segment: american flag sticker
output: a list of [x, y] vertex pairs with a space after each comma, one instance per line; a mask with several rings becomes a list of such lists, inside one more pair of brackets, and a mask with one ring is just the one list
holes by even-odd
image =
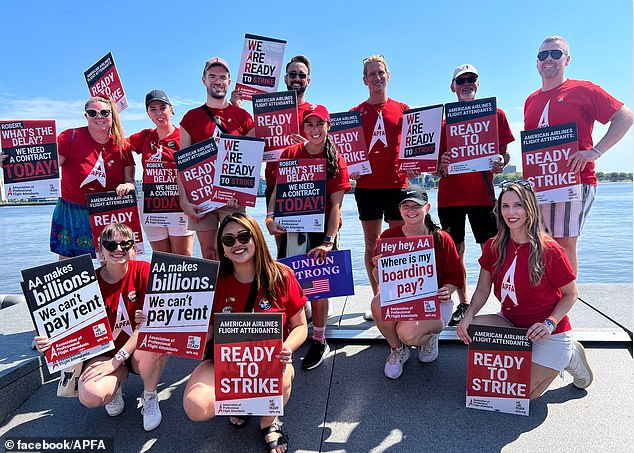
[[306, 296], [325, 292], [330, 291], [330, 286], [329, 279], [324, 279], [310, 281], [306, 281], [302, 282], [302, 288]]

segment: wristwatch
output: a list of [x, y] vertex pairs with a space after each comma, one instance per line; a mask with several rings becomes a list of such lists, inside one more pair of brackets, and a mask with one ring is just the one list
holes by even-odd
[[323, 242], [326, 244], [334, 244], [334, 238], [331, 236], [324, 236]]

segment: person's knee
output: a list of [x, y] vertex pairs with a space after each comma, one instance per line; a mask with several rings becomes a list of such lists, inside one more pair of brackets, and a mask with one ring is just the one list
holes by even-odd
[[106, 405], [105, 399], [102, 396], [98, 395], [86, 388], [81, 388], [78, 393], [78, 398], [82, 405], [90, 409], [95, 408]]
[[215, 416], [214, 410], [210, 403], [201, 395], [197, 392], [191, 392], [185, 394], [183, 398], [183, 407], [186, 414], [191, 421], [205, 421], [210, 419]]

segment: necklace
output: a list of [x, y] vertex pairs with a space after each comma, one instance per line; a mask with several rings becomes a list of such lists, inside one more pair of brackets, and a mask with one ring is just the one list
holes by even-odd
[[516, 257], [519, 251], [526, 243], [520, 243], [517, 247], [515, 241], [511, 240], [511, 244], [513, 245], [514, 250], [514, 254]]

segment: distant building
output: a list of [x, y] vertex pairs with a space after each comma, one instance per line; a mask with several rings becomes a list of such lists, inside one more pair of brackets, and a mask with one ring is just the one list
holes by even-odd
[[501, 173], [506, 174], [513, 173], [517, 172], [517, 169], [515, 165], [507, 165], [503, 170], [503, 172]]

